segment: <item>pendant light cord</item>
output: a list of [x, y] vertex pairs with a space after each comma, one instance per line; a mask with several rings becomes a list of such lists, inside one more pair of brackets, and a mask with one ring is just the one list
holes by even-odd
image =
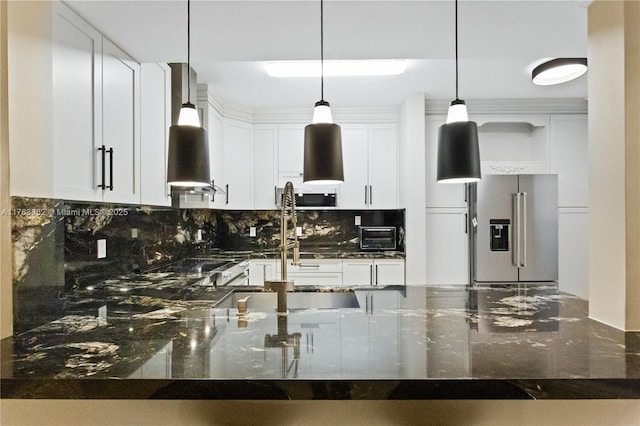
[[187, 0], [187, 39], [188, 37], [187, 44], [187, 66], [188, 64], [187, 75], [188, 97], [187, 102], [190, 103], [190, 87], [191, 89], [190, 80], [190, 76], [191, 72], [190, 67], [190, 0]]
[[321, 101], [324, 101], [324, 55], [323, 53], [324, 49], [323, 22], [323, 0], [321, 0], [320, 3], [321, 12], [320, 14], [320, 18], [321, 30], [320, 28], [321, 42], [320, 44], [321, 48]]
[[455, 64], [456, 68], [455, 77], [456, 78], [455, 83], [455, 92], [456, 90], [455, 97], [457, 101], [459, 99], [458, 94], [458, 0], [455, 0]]

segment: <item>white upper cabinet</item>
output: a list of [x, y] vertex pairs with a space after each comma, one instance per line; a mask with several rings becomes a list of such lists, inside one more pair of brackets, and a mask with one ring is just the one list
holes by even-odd
[[343, 209], [361, 209], [365, 208], [384, 209], [397, 209], [397, 125], [392, 123], [381, 123], [379, 124], [351, 124], [342, 126], [342, 143], [345, 181], [340, 187], [338, 206]]
[[88, 24], [64, 5], [58, 3], [54, 13], [53, 78], [54, 192], [56, 197], [73, 200], [90, 201], [101, 201], [136, 204], [140, 202], [140, 67], [122, 51], [103, 37]]
[[253, 209], [253, 130], [252, 125], [238, 120], [230, 119], [225, 119], [223, 128], [222, 161], [223, 174], [225, 207], [227, 209]]
[[588, 142], [588, 121], [586, 115], [558, 115], [551, 118], [551, 136], [557, 151], [558, 195], [558, 207], [589, 207], [589, 165]]
[[278, 125], [267, 124], [269, 125], [258, 125], [254, 126], [254, 163], [253, 167], [254, 195], [254, 209], [273, 209], [277, 208], [276, 189], [278, 148], [277, 144], [278, 138]]
[[304, 129], [307, 124], [280, 124], [278, 127], [278, 170], [280, 174], [289, 174], [301, 176], [303, 171], [304, 155]]
[[[210, 177], [218, 189], [225, 186], [223, 175], [223, 132], [224, 126], [222, 116], [214, 105], [210, 102], [208, 98], [198, 99], [198, 107], [202, 112], [202, 125], [207, 131], [209, 146]], [[226, 195], [218, 190], [209, 202], [209, 207], [218, 209], [222, 209], [226, 207]]]
[[438, 135], [439, 127], [445, 122], [446, 117], [434, 116], [426, 118], [425, 125], [426, 129], [425, 140], [426, 145], [425, 150], [426, 177], [425, 188], [426, 192], [425, 197], [427, 208], [439, 207], [454, 208], [462, 208], [467, 206], [466, 199], [466, 190], [464, 184], [445, 184], [437, 182], [437, 153]]
[[344, 175], [345, 181], [340, 186], [340, 191], [338, 203], [339, 208], [348, 209], [357, 209], [368, 207], [369, 191], [368, 170], [369, 168], [368, 159], [368, 130], [366, 125], [341, 125]]
[[103, 201], [136, 204], [140, 203], [140, 66], [122, 51], [106, 39], [103, 39], [103, 70], [102, 74], [103, 106], [102, 141], [108, 155], [107, 173], [108, 177], [107, 189], [103, 193]]
[[102, 182], [93, 174], [101, 170], [101, 153], [96, 150], [102, 146], [102, 35], [64, 5], [58, 4], [54, 9], [53, 32], [53, 115], [54, 197], [74, 200], [97, 201], [102, 200], [102, 191], [97, 185]]
[[141, 203], [146, 205], [171, 206], [170, 189], [167, 183], [168, 135], [171, 124], [171, 68], [165, 64], [152, 64], [141, 64], [141, 151], [140, 160]]

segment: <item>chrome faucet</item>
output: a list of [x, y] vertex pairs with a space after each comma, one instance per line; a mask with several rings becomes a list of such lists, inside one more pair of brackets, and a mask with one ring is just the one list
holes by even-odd
[[[292, 265], [299, 265], [299, 244], [297, 236], [297, 223], [295, 209], [295, 198], [293, 184], [290, 182], [286, 182], [282, 196], [282, 205], [280, 223], [280, 247], [279, 247], [281, 259], [281, 280], [277, 281], [265, 281], [264, 286], [265, 290], [277, 292], [277, 315], [287, 315], [287, 292], [294, 290], [293, 281], [288, 281], [287, 272], [287, 255], [289, 249], [293, 249], [293, 254]], [[288, 224], [290, 218], [293, 228], [293, 242], [288, 244]]]
[[[280, 237], [281, 267], [281, 277], [282, 281], [287, 281], [287, 252], [291, 247], [293, 250], [293, 254], [292, 265], [299, 265], [299, 244], [297, 234], [297, 221], [295, 209], [295, 198], [293, 185], [289, 180], [285, 185], [282, 197], [282, 205], [280, 223]], [[291, 220], [293, 231], [293, 242], [289, 245], [287, 236], [288, 230], [288, 219], [291, 218]]]

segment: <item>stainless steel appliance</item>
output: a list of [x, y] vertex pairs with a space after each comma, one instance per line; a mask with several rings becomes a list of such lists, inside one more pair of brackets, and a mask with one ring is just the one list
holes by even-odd
[[[310, 188], [306, 187], [295, 191], [295, 201], [296, 209], [325, 208], [329, 208], [333, 209], [337, 207], [337, 194], [335, 188], [328, 189], [324, 188]], [[283, 188], [277, 188], [276, 193], [277, 205], [280, 209], [282, 206], [282, 200]]]
[[470, 237], [470, 269], [472, 283], [557, 281], [558, 277], [558, 225], [557, 202], [557, 175], [490, 175], [485, 177], [478, 183], [469, 185], [469, 203], [471, 228]]
[[359, 226], [359, 234], [360, 250], [396, 250], [396, 227], [392, 226]]

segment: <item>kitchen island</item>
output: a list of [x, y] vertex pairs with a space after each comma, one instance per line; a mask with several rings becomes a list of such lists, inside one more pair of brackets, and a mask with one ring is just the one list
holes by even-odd
[[287, 316], [276, 316], [275, 308], [248, 301], [247, 314], [239, 314], [233, 292], [254, 295], [256, 300], [268, 297], [260, 287], [193, 287], [180, 294], [198, 291], [198, 298], [153, 295], [80, 291], [67, 298], [64, 317], [17, 336], [2, 340], [2, 398], [253, 399], [425, 399], [640, 398], [640, 333], [624, 333], [587, 318], [587, 302], [549, 286], [520, 284], [471, 288], [458, 287], [306, 288], [310, 295], [336, 291], [353, 295], [354, 304], [324, 306], [311, 301], [308, 307], [292, 306]]

